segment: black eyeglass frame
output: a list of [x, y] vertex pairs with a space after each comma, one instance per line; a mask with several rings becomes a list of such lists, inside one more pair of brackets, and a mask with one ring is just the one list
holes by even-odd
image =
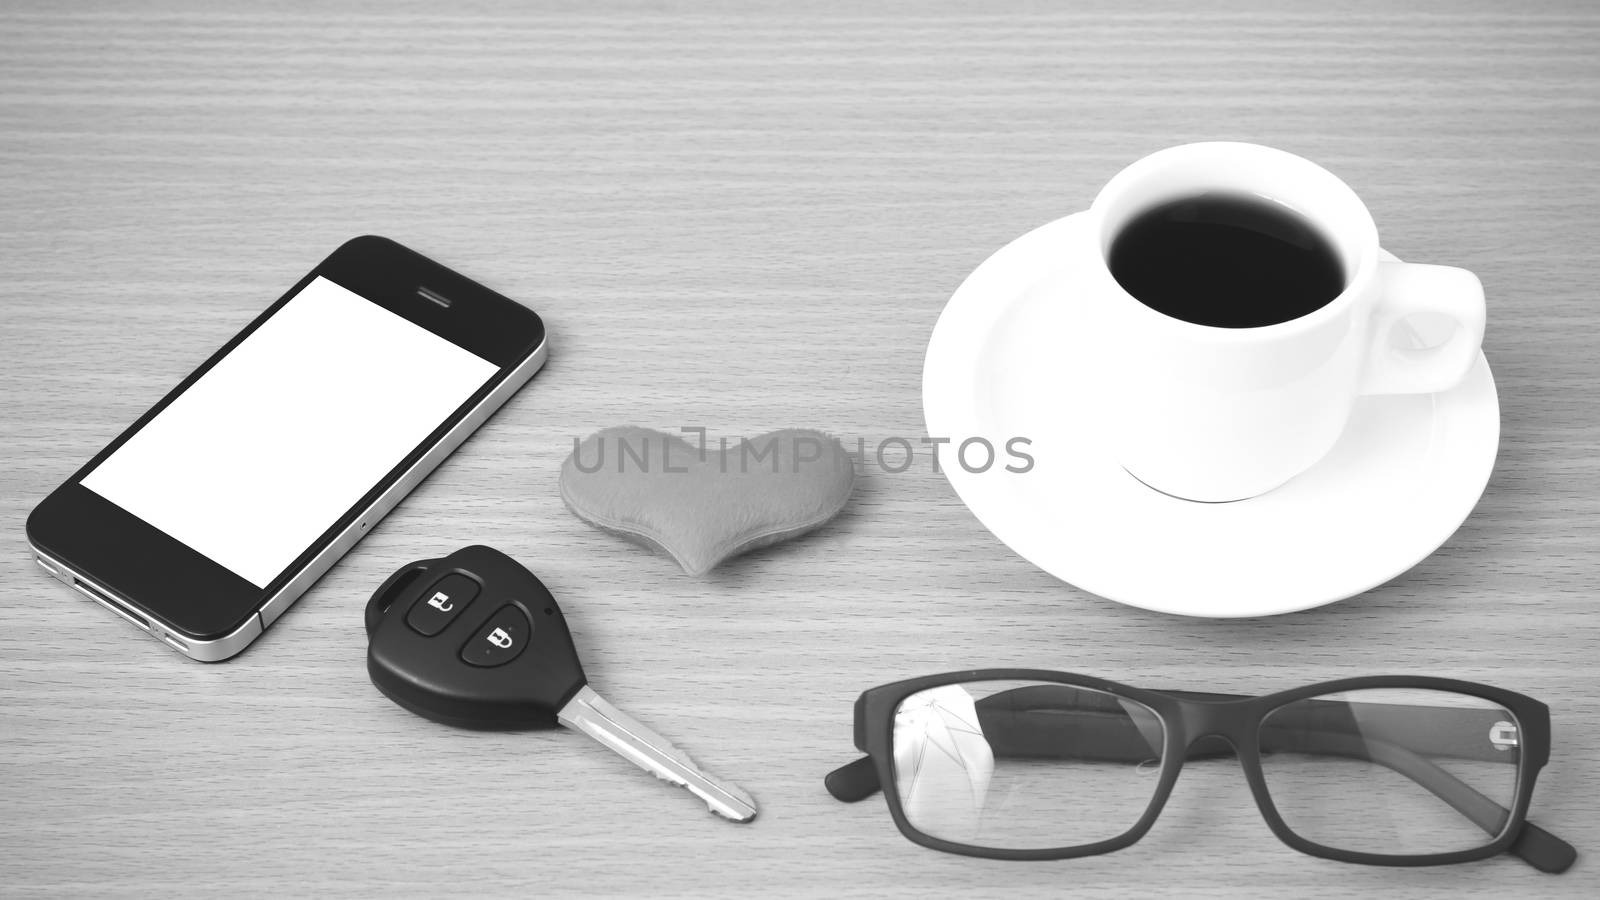
[[[1547, 763], [1551, 745], [1549, 709], [1544, 703], [1512, 691], [1465, 681], [1429, 676], [1384, 675], [1334, 680], [1255, 697], [1141, 689], [1090, 676], [1033, 669], [990, 669], [944, 673], [887, 684], [862, 692], [855, 705], [855, 743], [868, 757], [829, 774], [827, 785], [834, 797], [849, 801], [863, 799], [882, 786], [894, 786], [893, 718], [902, 701], [919, 692], [952, 684], [991, 681], [1033, 681], [1091, 689], [1140, 703], [1156, 713], [1164, 730], [1159, 778], [1146, 810], [1132, 827], [1114, 838], [1062, 848], [1008, 849], [962, 844], [924, 834], [909, 822], [897, 790], [883, 790], [892, 818], [903, 835], [919, 845], [954, 854], [1009, 860], [1048, 860], [1074, 858], [1116, 851], [1136, 843], [1150, 830], [1171, 794], [1193, 741], [1215, 735], [1229, 744], [1240, 761], [1257, 806], [1272, 832], [1285, 844], [1308, 855], [1347, 862], [1393, 866], [1430, 866], [1474, 861], [1513, 851], [1544, 872], [1563, 872], [1576, 856], [1570, 845], [1525, 820], [1539, 770]], [[1273, 803], [1261, 762], [1259, 734], [1268, 715], [1288, 704], [1341, 692], [1385, 688], [1436, 690], [1477, 697], [1498, 704], [1515, 717], [1520, 755], [1514, 797], [1501, 832], [1479, 848], [1431, 854], [1378, 854], [1325, 846], [1300, 836], [1289, 827]], [[861, 767], [869, 761], [877, 784], [866, 784]]]

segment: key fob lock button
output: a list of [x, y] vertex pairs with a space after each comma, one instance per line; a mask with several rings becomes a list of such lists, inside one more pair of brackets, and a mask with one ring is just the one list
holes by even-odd
[[411, 628], [424, 636], [431, 637], [440, 633], [469, 605], [479, 592], [479, 585], [465, 574], [453, 573], [442, 578], [428, 589], [416, 600], [407, 614], [406, 621]]
[[464, 662], [481, 667], [494, 667], [510, 662], [521, 653], [532, 632], [532, 623], [521, 609], [512, 605], [506, 605], [494, 613], [462, 649], [461, 658]]

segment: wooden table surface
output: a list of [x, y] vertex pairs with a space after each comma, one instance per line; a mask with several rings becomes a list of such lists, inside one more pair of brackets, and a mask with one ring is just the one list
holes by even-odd
[[[1233, 764], [1189, 770], [1150, 836], [1123, 853], [1063, 863], [1000, 863], [929, 852], [899, 837], [880, 799], [846, 807], [824, 793], [822, 775], [852, 758], [850, 706], [862, 688], [916, 674], [1000, 664], [1063, 668], [1140, 684], [1258, 693], [1344, 675], [1432, 672], [1499, 684], [1545, 700], [1553, 708], [1555, 747], [1532, 817], [1588, 853], [1600, 852], [1600, 628], [1595, 615], [1600, 503], [1596, 251], [1600, 243], [1600, 9], [1590, 4], [1262, 3], [915, 5], [797, 9], [795, 4], [355, 4], [313, 12], [244, 2], [140, 7], [11, 1], [0, 12], [0, 430], [5, 443], [0, 478], [0, 893], [10, 897], [108, 895], [751, 895], [1596, 896], [1593, 858], [1554, 878], [1509, 858], [1441, 869], [1393, 870], [1314, 860], [1273, 839]], [[556, 472], [573, 439], [606, 425], [701, 426], [733, 438], [797, 424], [874, 442], [924, 433], [919, 391], [924, 345], [944, 302], [968, 271], [1015, 235], [1084, 206], [1110, 174], [1146, 152], [1197, 138], [1254, 140], [1302, 153], [1341, 174], [1369, 202], [1388, 248], [1408, 259], [1462, 265], [1480, 274], [1490, 299], [1487, 347], [1503, 403], [1501, 456], [1479, 508], [1440, 552], [1386, 586], [1333, 606], [1279, 618], [1213, 622], [1146, 613], [1087, 595], [1036, 570], [989, 535], [924, 461], [899, 475], [869, 467], [839, 523], [796, 544], [751, 556], [702, 581], [575, 520], [558, 501]], [[30, 508], [337, 243], [365, 231], [390, 235], [538, 309], [553, 332], [550, 366], [245, 654], [220, 666], [187, 662], [44, 576], [30, 561], [22, 524]], [[595, 686], [760, 799], [760, 820], [734, 827], [573, 733], [477, 734], [435, 726], [393, 707], [367, 681], [360, 610], [368, 592], [397, 565], [472, 542], [490, 543], [526, 561], [562, 599]]]

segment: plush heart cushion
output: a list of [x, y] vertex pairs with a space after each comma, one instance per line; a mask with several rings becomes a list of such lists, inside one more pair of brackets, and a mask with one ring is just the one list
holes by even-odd
[[784, 541], [819, 527], [843, 509], [852, 490], [856, 473], [854, 462], [837, 440], [814, 430], [782, 429], [724, 448], [716, 438], [708, 438], [705, 453], [679, 436], [639, 427], [614, 427], [597, 432], [578, 444], [561, 467], [560, 490], [566, 505], [584, 521], [669, 554], [687, 573], [703, 575], [727, 559], [750, 550]]

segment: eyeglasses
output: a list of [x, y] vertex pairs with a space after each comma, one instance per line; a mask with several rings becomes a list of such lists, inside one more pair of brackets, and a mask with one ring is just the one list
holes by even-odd
[[953, 853], [1004, 859], [1061, 859], [1115, 851], [1139, 841], [1158, 816], [1186, 762], [1237, 755], [1261, 813], [1274, 833], [1290, 847], [1313, 856], [1369, 864], [1412, 866], [1466, 862], [1509, 851], [1544, 872], [1564, 872], [1577, 857], [1572, 846], [1525, 820], [1538, 772], [1549, 758], [1549, 710], [1543, 703], [1510, 691], [1444, 678], [1385, 676], [1340, 680], [1258, 697], [1138, 689], [1091, 677], [1037, 670], [984, 670], [942, 674], [884, 685], [864, 692], [855, 704], [855, 745], [868, 755], [827, 775], [826, 787], [839, 801], [858, 802], [888, 784], [887, 803], [900, 832], [917, 844]]

